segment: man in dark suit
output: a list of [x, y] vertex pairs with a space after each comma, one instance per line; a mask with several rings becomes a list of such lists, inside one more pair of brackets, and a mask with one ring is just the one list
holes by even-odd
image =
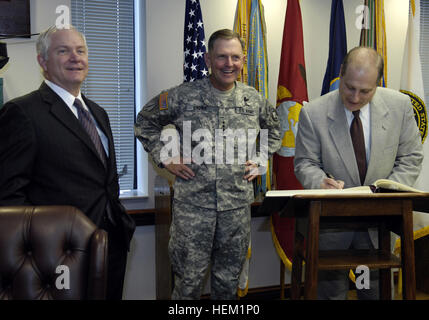
[[105, 229], [108, 233], [109, 265], [107, 299], [121, 299], [126, 265], [127, 252], [136, 224], [127, 214], [119, 199], [119, 188], [113, 137], [107, 113], [98, 105], [81, 94], [80, 88], [88, 72], [88, 52], [85, 37], [74, 28], [60, 30], [54, 26], [40, 34], [37, 44], [37, 59], [42, 69], [45, 80], [39, 89], [5, 104], [0, 113], [0, 205], [71, 205], [80, 209], [99, 227]]

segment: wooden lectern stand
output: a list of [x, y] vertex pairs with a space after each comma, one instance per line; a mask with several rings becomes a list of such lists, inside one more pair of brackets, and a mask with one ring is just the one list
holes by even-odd
[[[266, 196], [259, 210], [271, 214], [278, 211], [282, 216], [296, 218], [294, 251], [292, 261], [291, 298], [299, 300], [302, 274], [302, 261], [305, 260], [304, 299], [317, 299], [318, 270], [354, 269], [360, 265], [364, 265], [370, 268], [380, 269], [380, 299], [391, 300], [391, 275], [390, 268], [401, 267], [403, 272], [402, 282], [404, 299], [415, 299], [415, 275], [413, 229], [413, 209], [426, 212], [429, 200], [429, 193], [394, 193], [344, 194], [338, 193], [316, 194], [300, 194], [286, 197], [278, 196]], [[379, 249], [370, 251], [359, 250], [331, 251], [319, 252], [319, 228], [334, 226], [343, 228], [370, 227], [378, 227]], [[401, 260], [391, 253], [389, 230], [401, 236]], [[307, 232], [304, 249], [304, 236], [299, 232], [297, 222], [303, 218], [307, 223]]]

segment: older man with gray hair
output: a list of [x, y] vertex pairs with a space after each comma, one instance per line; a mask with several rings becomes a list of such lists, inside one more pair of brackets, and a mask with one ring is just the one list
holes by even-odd
[[84, 36], [73, 27], [66, 29], [59, 29], [54, 26], [40, 34], [37, 44], [37, 59], [45, 78], [39, 89], [5, 104], [0, 113], [0, 205], [69, 205], [80, 208], [98, 227], [108, 231], [108, 278], [107, 299], [121, 299], [127, 256], [127, 250], [135, 228], [135, 223], [127, 214], [119, 199], [119, 188], [113, 137], [107, 113], [103, 108], [87, 98], [81, 93], [80, 88], [88, 73], [88, 50]]

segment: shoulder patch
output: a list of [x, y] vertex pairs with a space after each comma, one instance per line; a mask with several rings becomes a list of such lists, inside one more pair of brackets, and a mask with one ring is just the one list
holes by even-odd
[[165, 93], [160, 94], [159, 101], [159, 111], [168, 110], [168, 92], [163, 92]]

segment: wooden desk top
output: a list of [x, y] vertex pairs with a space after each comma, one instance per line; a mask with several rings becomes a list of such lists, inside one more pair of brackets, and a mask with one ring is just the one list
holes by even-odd
[[293, 199], [318, 200], [333, 199], [343, 200], [346, 199], [350, 200], [365, 199], [379, 199], [377, 200], [386, 199], [414, 199], [421, 198], [429, 200], [429, 193], [420, 193], [398, 192], [395, 193], [370, 193], [366, 194], [360, 193], [352, 194], [354, 193], [336, 194], [332, 193], [324, 194], [301, 194], [292, 196]]
[[291, 217], [298, 217], [306, 215], [311, 201], [322, 201], [324, 208], [324, 213], [329, 211], [329, 215], [339, 216], [362, 215], [394, 215], [399, 214], [403, 200], [412, 200], [412, 209], [416, 211], [429, 212], [429, 193], [418, 193], [399, 192], [395, 193], [359, 193], [355, 194], [349, 193], [342, 194], [334, 193], [319, 193], [300, 194], [284, 197], [277, 196], [265, 197], [258, 211], [268, 214], [279, 212], [282, 216]]

